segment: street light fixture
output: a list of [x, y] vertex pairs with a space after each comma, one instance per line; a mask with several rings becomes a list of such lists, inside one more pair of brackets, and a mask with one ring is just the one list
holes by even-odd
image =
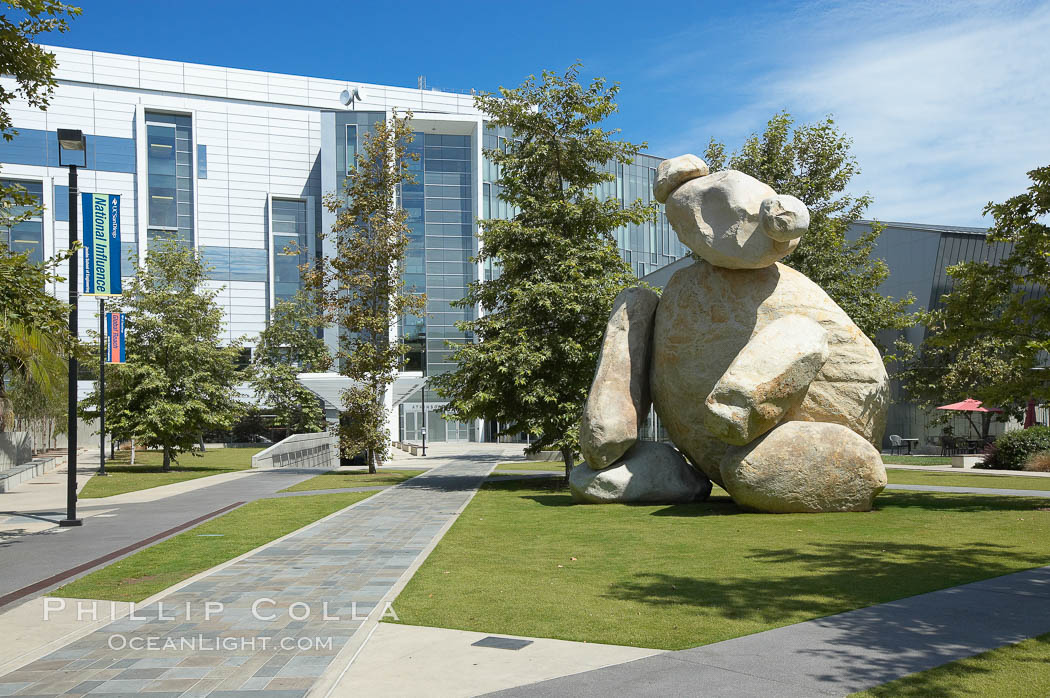
[[[67, 466], [67, 517], [59, 522], [60, 527], [81, 526], [83, 520], [76, 518], [77, 484], [77, 384], [78, 364], [74, 348], [68, 363]], [[59, 151], [59, 166], [69, 168], [69, 222], [69, 249], [73, 249], [77, 241], [78, 214], [77, 201], [77, 166], [86, 167], [86, 140], [81, 130], [71, 129], [57, 129]], [[78, 255], [74, 253], [69, 258], [69, 274], [68, 279], [70, 312], [69, 317], [69, 330], [72, 341], [76, 343], [78, 339]]]

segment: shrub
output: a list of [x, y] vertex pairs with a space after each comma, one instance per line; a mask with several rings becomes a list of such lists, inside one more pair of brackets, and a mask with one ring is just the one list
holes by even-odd
[[1024, 465], [1024, 470], [1035, 472], [1050, 472], [1050, 451], [1041, 451], [1034, 454], [1027, 459]]
[[993, 447], [986, 449], [984, 461], [978, 466], [985, 469], [1022, 470], [1030, 457], [1041, 452], [1050, 451], [1050, 427], [1032, 427], [1028, 429], [1009, 432], [999, 437]]

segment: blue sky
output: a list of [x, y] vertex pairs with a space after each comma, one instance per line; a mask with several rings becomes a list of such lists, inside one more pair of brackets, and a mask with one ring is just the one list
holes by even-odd
[[876, 199], [868, 214], [883, 220], [987, 226], [983, 205], [1017, 194], [1027, 186], [1026, 171], [1050, 163], [1050, 49], [1050, 4], [1043, 2], [831, 2], [827, 1], [702, 3], [600, 2], [284, 2], [227, 0], [164, 2], [157, 0], [82, 0], [83, 13], [69, 33], [45, 38], [50, 44], [209, 64], [412, 87], [423, 74], [430, 86], [459, 90], [514, 86], [528, 74], [583, 61], [585, 76], [602, 75], [621, 84], [620, 113], [612, 120], [630, 140], [647, 141], [651, 152], [663, 156], [702, 152], [712, 136], [734, 147], [781, 108], [805, 122], [830, 114], [851, 138], [863, 173], [854, 181], [853, 193], [869, 192]]

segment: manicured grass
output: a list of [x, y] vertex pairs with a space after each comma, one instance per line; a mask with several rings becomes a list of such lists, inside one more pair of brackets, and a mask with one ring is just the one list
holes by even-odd
[[374, 492], [365, 492], [264, 499], [254, 501], [219, 517], [133, 554], [57, 589], [51, 595], [72, 598], [98, 599], [122, 601], [140, 601], [187, 578], [245, 553], [370, 496]]
[[421, 470], [385, 470], [372, 475], [366, 471], [336, 471], [324, 473], [280, 491], [285, 492], [307, 491], [356, 487], [394, 485], [427, 471]]
[[496, 472], [501, 471], [539, 471], [564, 473], [564, 464], [560, 461], [519, 461], [515, 462], [500, 463], [495, 469]]
[[251, 456], [264, 449], [258, 448], [209, 449], [199, 457], [184, 453], [168, 473], [161, 472], [163, 457], [159, 451], [137, 452], [135, 466], [129, 464], [129, 452], [118, 452], [116, 460], [107, 460], [106, 468], [109, 475], [105, 477], [91, 477], [78, 496], [82, 498], [100, 498], [223, 473], [251, 468]]
[[1050, 490], [1050, 478], [993, 475], [972, 473], [922, 472], [924, 471], [887, 469], [888, 481], [893, 484], [908, 484], [1009, 489], [1038, 490]]
[[885, 464], [914, 465], [927, 466], [938, 466], [951, 465], [951, 458], [940, 456], [920, 456], [892, 455], [882, 454], [882, 459]]
[[724, 494], [705, 503], [665, 506], [574, 505], [557, 477], [544, 480], [489, 480], [394, 603], [403, 623], [529, 636], [673, 649], [710, 643], [810, 619], [1050, 563], [1050, 510], [1045, 499], [885, 491], [871, 513], [778, 515], [742, 514]]
[[920, 698], [959, 696], [1010, 698], [1024, 698], [1050, 695], [1050, 633], [1019, 643], [946, 664], [930, 670], [914, 674], [852, 696], [869, 698], [894, 697], [913, 697]]

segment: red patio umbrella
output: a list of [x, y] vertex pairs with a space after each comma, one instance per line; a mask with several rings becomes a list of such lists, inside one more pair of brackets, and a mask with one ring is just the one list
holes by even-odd
[[1037, 422], [1036, 417], [1036, 404], [1034, 399], [1029, 399], [1026, 408], [1023, 426], [1026, 429], [1036, 425]]
[[[982, 406], [982, 402], [973, 398], [968, 398], [962, 401], [938, 407], [935, 409], [950, 411], [956, 411], [968, 413], [972, 412], [989, 413], [1001, 413], [1003, 410], [999, 408], [986, 408]], [[974, 431], [980, 434], [980, 432], [973, 423], [971, 417], [967, 414], [967, 418]]]

